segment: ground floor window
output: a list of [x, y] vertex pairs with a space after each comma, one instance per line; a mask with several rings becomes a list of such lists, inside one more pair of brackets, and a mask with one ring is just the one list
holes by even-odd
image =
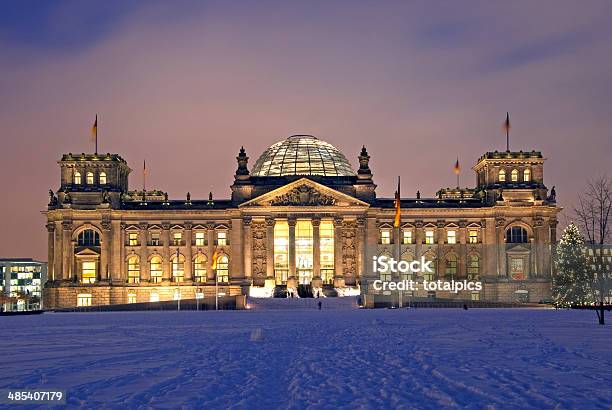
[[156, 255], [151, 258], [150, 263], [150, 274], [151, 282], [154, 283], [160, 283], [162, 280], [162, 258]]
[[229, 283], [229, 259], [226, 255], [222, 255], [218, 258], [216, 267], [217, 269], [217, 281], [221, 283]]
[[471, 293], [471, 300], [476, 301], [480, 300], [480, 293], [476, 291], [475, 291]]
[[137, 302], [137, 298], [136, 294], [128, 294], [128, 304], [136, 303]]
[[78, 294], [77, 297], [77, 306], [81, 307], [84, 306], [91, 306], [92, 304], [92, 295], [90, 294]]
[[323, 283], [326, 284], [333, 284], [334, 270], [335, 269], [321, 269], [321, 278]]
[[149, 301], [152, 302], [159, 302], [159, 296], [157, 292], [152, 292], [150, 295]]

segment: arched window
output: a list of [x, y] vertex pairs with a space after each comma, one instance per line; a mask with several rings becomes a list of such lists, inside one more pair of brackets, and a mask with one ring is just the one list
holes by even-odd
[[431, 263], [428, 267], [432, 270], [431, 271], [424, 269], [421, 273], [424, 279], [430, 281], [434, 280], [435, 275], [436, 277], [437, 268], [437, 264], [434, 253], [428, 252], [430, 253], [428, 253], [424, 255], [425, 259], [426, 262], [431, 261]]
[[77, 246], [100, 246], [100, 238], [99, 233], [92, 229], [85, 229], [78, 235], [77, 242]]
[[140, 264], [139, 257], [135, 255], [128, 258], [128, 283], [139, 283], [140, 281]]
[[513, 169], [511, 172], [511, 181], [514, 182], [518, 182], [518, 171], [517, 169]]
[[222, 255], [218, 257], [216, 267], [217, 278], [218, 282], [223, 283], [229, 283], [229, 259], [226, 255]]
[[453, 254], [449, 254], [446, 259], [445, 270], [445, 276], [447, 280], [453, 280], [457, 275], [457, 257]]
[[507, 229], [506, 234], [506, 243], [528, 243], [528, 235], [527, 231], [523, 228], [519, 226], [514, 226]]
[[207, 260], [206, 255], [200, 254], [195, 257], [194, 263], [194, 277], [196, 282], [202, 283], [206, 281], [207, 275]]
[[79, 171], [75, 171], [74, 176], [74, 184], [81, 184], [82, 182], [81, 173]]
[[467, 269], [468, 277], [469, 280], [475, 280], [479, 278], [479, 269], [480, 265], [479, 260], [479, 256], [477, 255], [470, 255], [468, 258], [468, 265]]
[[162, 260], [160, 256], [155, 255], [151, 258], [150, 263], [150, 274], [151, 282], [154, 283], [161, 283], [162, 279]]
[[498, 174], [498, 181], [501, 182], [505, 182], [506, 180], [506, 174], [504, 169], [501, 169]]
[[530, 182], [531, 180], [531, 170], [528, 168], [524, 170], [523, 175], [523, 181], [526, 182]]
[[179, 254], [178, 257], [175, 253], [171, 258], [172, 266], [172, 278], [173, 282], [183, 282], [184, 278], [184, 273], [185, 257]]
[[87, 172], [86, 177], [86, 183], [92, 185], [90, 184], [94, 184], [94, 176], [92, 172]]
[[105, 172], [103, 170], [99, 175], [99, 184], [107, 184], [107, 176]]
[[[412, 280], [413, 278], [413, 273], [409, 268], [408, 270], [400, 272], [401, 278], [403, 280]], [[409, 264], [414, 260], [413, 255], [409, 252], [404, 252], [401, 257], [401, 261], [405, 261]]]

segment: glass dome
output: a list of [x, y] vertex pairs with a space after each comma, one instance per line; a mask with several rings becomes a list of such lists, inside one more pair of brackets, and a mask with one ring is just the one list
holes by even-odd
[[250, 175], [258, 177], [300, 175], [323, 176], [354, 176], [355, 174], [345, 156], [332, 145], [311, 135], [294, 135], [269, 147], [257, 160]]

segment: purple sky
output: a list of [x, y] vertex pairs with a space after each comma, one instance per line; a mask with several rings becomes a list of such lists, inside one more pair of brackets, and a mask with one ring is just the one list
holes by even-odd
[[457, 155], [462, 166], [462, 186], [475, 184], [471, 167], [484, 151], [505, 149], [501, 125], [508, 110], [512, 120], [511, 149], [541, 150], [547, 158], [544, 181], [549, 188], [556, 184], [560, 204], [565, 207], [562, 224], [588, 177], [611, 173], [612, 131], [612, 2], [517, 1], [509, 2], [258, 2], [52, 2], [1, 2], [0, 7], [0, 117], [1, 152], [0, 257], [33, 257], [46, 260], [46, 232], [41, 212], [48, 201], [47, 190], [59, 188], [58, 160], [62, 153], [92, 152], [89, 131], [95, 113], [99, 116], [100, 152], [120, 153], [134, 170], [130, 182], [132, 188], [140, 187], [142, 159], [147, 158], [148, 186], [169, 192], [171, 198], [183, 198], [188, 190], [194, 198], [204, 198], [211, 188], [216, 197], [228, 198], [239, 148], [243, 144], [252, 164], [267, 146], [294, 133], [314, 134], [341, 149], [354, 166], [362, 143], [368, 147], [379, 196], [392, 196], [397, 174], [402, 176], [402, 195], [413, 196], [417, 189], [429, 197], [440, 187], [454, 185], [452, 169]]

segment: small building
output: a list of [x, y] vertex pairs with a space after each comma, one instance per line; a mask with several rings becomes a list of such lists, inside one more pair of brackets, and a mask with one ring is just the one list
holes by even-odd
[[42, 290], [47, 278], [47, 262], [42, 262], [34, 260], [30, 258], [4, 258], [0, 260], [0, 292], [6, 296], [14, 299], [2, 304], [3, 310], [20, 310], [37, 309], [42, 308]]

